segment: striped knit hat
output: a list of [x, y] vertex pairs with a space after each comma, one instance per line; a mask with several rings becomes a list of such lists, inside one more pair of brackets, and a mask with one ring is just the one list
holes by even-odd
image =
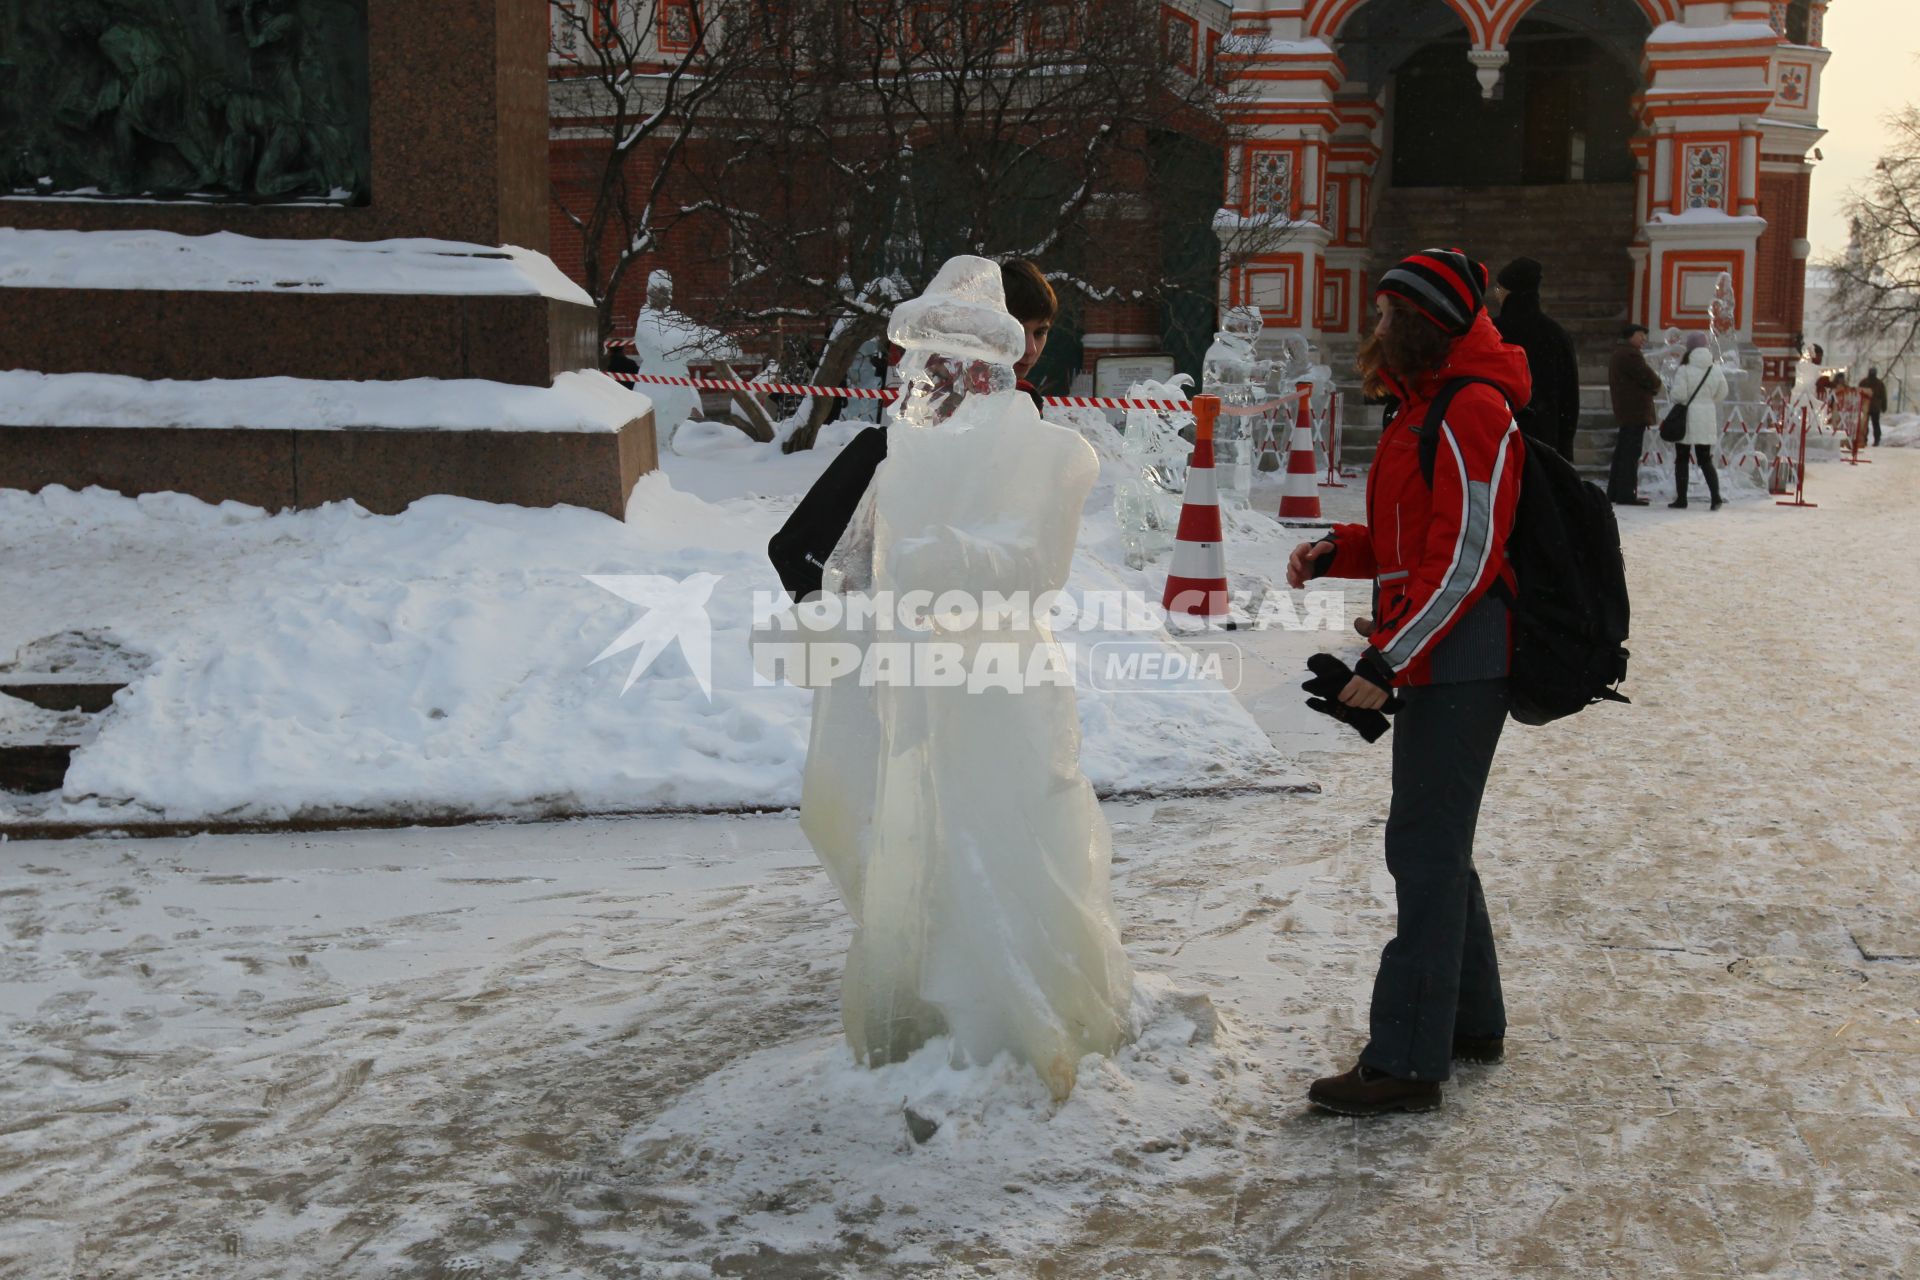
[[1450, 335], [1457, 337], [1468, 332], [1483, 305], [1487, 271], [1457, 249], [1427, 249], [1405, 258], [1381, 276], [1375, 292], [1400, 297]]

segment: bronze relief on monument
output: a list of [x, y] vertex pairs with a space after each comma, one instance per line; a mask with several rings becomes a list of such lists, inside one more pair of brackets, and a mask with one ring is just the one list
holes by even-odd
[[21, 197], [156, 199], [266, 203], [366, 204], [369, 194], [367, 0], [0, 0], [0, 194]]

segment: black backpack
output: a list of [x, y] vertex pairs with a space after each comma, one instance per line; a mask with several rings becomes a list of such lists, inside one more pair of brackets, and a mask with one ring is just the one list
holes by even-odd
[[[1509, 681], [1513, 719], [1534, 726], [1571, 715], [1598, 701], [1629, 702], [1615, 687], [1627, 676], [1630, 605], [1617, 524], [1610, 500], [1599, 487], [1582, 479], [1569, 461], [1542, 441], [1528, 439], [1514, 523], [1506, 547], [1518, 588], [1511, 599], [1514, 645]], [[1457, 392], [1477, 382], [1505, 391], [1487, 379], [1463, 378], [1447, 382], [1433, 402], [1418, 435], [1421, 474], [1431, 488], [1441, 423]]]

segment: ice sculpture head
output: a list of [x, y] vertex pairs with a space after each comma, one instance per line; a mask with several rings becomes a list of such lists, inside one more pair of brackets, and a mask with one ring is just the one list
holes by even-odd
[[656, 269], [649, 274], [646, 284], [646, 300], [649, 307], [662, 311], [671, 309], [673, 294], [673, 280], [671, 274], [663, 269]]
[[904, 351], [897, 370], [903, 387], [893, 420], [917, 426], [932, 426], [950, 419], [968, 397], [1014, 389], [1013, 367], [1025, 354], [1026, 336], [1023, 326], [1006, 309], [1000, 266], [986, 259], [963, 254], [947, 261], [921, 296], [898, 305], [889, 322], [888, 337]]
[[950, 419], [968, 398], [1014, 389], [1016, 381], [1011, 367], [936, 351], [906, 351], [899, 363], [898, 372], [902, 385], [893, 420], [915, 426], [932, 427]]
[[962, 254], [948, 260], [920, 296], [896, 306], [888, 326], [888, 337], [906, 352], [925, 351], [938, 352], [949, 357], [1011, 367], [1025, 355], [1026, 336], [1023, 326], [1007, 311], [1000, 267], [988, 259]]

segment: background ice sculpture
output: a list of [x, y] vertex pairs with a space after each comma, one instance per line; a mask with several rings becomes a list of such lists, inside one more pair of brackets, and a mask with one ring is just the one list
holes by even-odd
[[[1725, 403], [1734, 403], [1747, 399], [1748, 372], [1741, 363], [1737, 346], [1737, 301], [1731, 273], [1722, 272], [1716, 282], [1715, 294], [1708, 311], [1708, 347], [1729, 388]], [[1746, 418], [1737, 412], [1729, 413], [1723, 405], [1720, 411], [1720, 433], [1717, 444], [1718, 458], [1726, 463], [1728, 473], [1721, 478], [1730, 484], [1743, 478], [1758, 479], [1764, 469], [1749, 461], [1744, 465], [1735, 465], [1735, 459], [1756, 459]]]
[[[1128, 411], [1122, 446], [1124, 472], [1114, 489], [1114, 512], [1126, 544], [1128, 566], [1138, 569], [1171, 551], [1185, 492], [1186, 470], [1191, 451], [1174, 422], [1157, 410], [1135, 409]], [[1167, 382], [1145, 381], [1131, 385], [1128, 398], [1182, 400], [1188, 397], [1187, 376], [1179, 374]]]
[[[877, 338], [864, 343], [859, 349], [851, 365], [846, 384], [857, 389], [875, 390], [886, 386], [887, 369], [885, 344]], [[876, 423], [882, 420], [883, 404], [878, 400], [854, 399], [844, 403], [839, 411], [838, 421]]]
[[1294, 423], [1295, 407], [1290, 397], [1299, 383], [1305, 382], [1311, 385], [1309, 402], [1316, 459], [1316, 474], [1327, 471], [1332, 416], [1330, 410], [1334, 381], [1331, 367], [1321, 362], [1318, 348], [1297, 330], [1282, 336], [1278, 356], [1268, 363], [1263, 399], [1284, 401], [1280, 407], [1262, 416], [1260, 430], [1272, 433], [1274, 441], [1273, 464], [1262, 470], [1282, 470]]
[[[685, 377], [689, 375], [688, 357], [699, 353], [699, 337], [706, 330], [672, 308], [673, 279], [668, 272], [656, 269], [648, 276], [645, 305], [638, 316], [633, 337], [635, 361], [641, 373]], [[655, 438], [660, 448], [668, 447], [677, 428], [700, 409], [699, 394], [694, 388], [650, 384], [641, 387], [653, 402]]]
[[[1132, 981], [1110, 902], [1108, 829], [1078, 763], [1079, 731], [1070, 666], [1041, 617], [1017, 617], [999, 627], [949, 611], [905, 631], [849, 633], [857, 644], [956, 645], [963, 668], [976, 669], [988, 644], [1022, 673], [1051, 669], [1062, 679], [1011, 689], [864, 683], [853, 673], [817, 690], [800, 822], [857, 923], [843, 984], [843, 1022], [852, 1051], [869, 1066], [901, 1061], [935, 1036], [949, 1036], [956, 1063], [983, 1064], [1004, 1051], [1032, 1065], [1057, 1099], [1071, 1092], [1081, 1056], [1117, 1049], [1127, 1033]], [[1042, 422], [1011, 376], [1024, 333], [1005, 311], [998, 266], [982, 258], [949, 260], [923, 295], [896, 309], [888, 335], [903, 347], [903, 394], [890, 429], [889, 451], [848, 534], [829, 561], [829, 591], [869, 583], [879, 593], [1046, 593], [1065, 584], [1083, 502], [1097, 475], [1096, 456], [1077, 432]]]
[[1789, 477], [1797, 466], [1800, 453], [1803, 422], [1805, 430], [1805, 456], [1808, 461], [1831, 460], [1840, 454], [1843, 436], [1834, 408], [1831, 392], [1822, 390], [1820, 383], [1827, 370], [1822, 360], [1815, 358], [1816, 344], [1810, 344], [1801, 353], [1786, 410], [1781, 447]]
[[[1257, 306], [1229, 308], [1222, 317], [1222, 326], [1202, 359], [1202, 391], [1219, 397], [1225, 406], [1249, 405], [1261, 400], [1270, 362], [1256, 358], [1256, 343], [1263, 329], [1263, 318]], [[1257, 443], [1253, 418], [1223, 414], [1216, 427], [1215, 442], [1216, 478], [1220, 495], [1244, 501], [1248, 498]]]

